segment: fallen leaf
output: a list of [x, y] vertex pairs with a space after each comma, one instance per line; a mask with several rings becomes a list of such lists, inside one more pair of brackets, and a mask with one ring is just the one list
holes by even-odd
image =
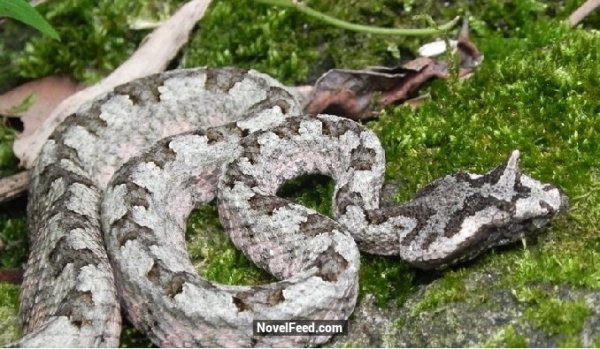
[[22, 269], [11, 269], [7, 270], [0, 270], [0, 283], [20, 284], [23, 282], [23, 278], [24, 272]]
[[[34, 81], [26, 83], [12, 90], [0, 95], [0, 114], [8, 116], [15, 116], [20, 118], [24, 125], [24, 129], [20, 136], [21, 137], [32, 134], [51, 112], [60, 102], [78, 91], [84, 89], [85, 85], [77, 83], [67, 77], [61, 76], [50, 76]], [[31, 106], [25, 110], [13, 110], [32, 94], [36, 98]]]
[[[332, 69], [318, 79], [310, 97], [304, 107], [304, 112], [314, 114], [323, 113], [332, 114], [356, 120], [368, 120], [376, 117], [380, 110], [391, 104], [400, 103], [410, 98], [419, 88], [432, 79], [445, 79], [450, 76], [448, 63], [442, 60], [428, 57], [419, 57], [396, 67], [368, 67], [362, 70]], [[467, 78], [483, 60], [483, 55], [468, 38], [468, 28], [465, 24], [456, 43], [456, 48], [460, 57], [459, 78]]]

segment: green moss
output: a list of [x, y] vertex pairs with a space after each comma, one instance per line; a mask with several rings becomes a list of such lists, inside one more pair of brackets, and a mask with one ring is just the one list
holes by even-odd
[[195, 265], [197, 271], [208, 279], [219, 283], [235, 285], [254, 285], [269, 282], [273, 278], [253, 264], [235, 247], [222, 228], [218, 220], [216, 204], [208, 205], [203, 205], [194, 210], [188, 220], [188, 228], [186, 234], [189, 255]]
[[315, 210], [320, 213], [331, 217], [332, 199], [334, 186], [334, 182], [330, 177], [322, 175], [305, 175], [297, 178], [284, 184], [277, 192], [278, 196], [289, 199], [294, 202]]
[[14, 130], [5, 125], [6, 121], [3, 120], [2, 124], [0, 124], [0, 178], [2, 178], [10, 175], [16, 173], [17, 169], [18, 161], [14, 155], [12, 151], [12, 144], [15, 138], [15, 134]]
[[476, 299], [474, 292], [467, 292], [463, 279], [465, 272], [462, 270], [445, 273], [437, 287], [427, 290], [417, 305], [414, 306], [410, 315], [414, 316], [426, 310], [437, 309], [449, 303], [454, 302], [462, 301], [466, 299], [468, 294], [468, 299]]
[[[591, 77], [594, 64], [582, 66], [580, 58], [571, 56], [570, 52], [577, 52], [594, 63], [598, 58], [598, 52], [592, 48], [600, 38], [582, 31], [573, 31], [551, 22], [536, 22], [537, 27], [528, 29], [533, 33], [531, 39], [505, 39], [493, 36], [480, 43], [487, 59], [473, 79], [452, 86], [439, 81], [434, 84], [436, 94], [435, 99], [413, 112], [400, 108], [386, 112], [378, 123], [373, 123], [373, 129], [377, 131], [386, 150], [386, 155], [390, 160], [387, 171], [390, 177], [403, 176], [407, 169], [413, 170], [404, 199], [411, 195], [419, 187], [442, 175], [461, 168], [481, 172], [489, 169], [503, 160], [512, 149], [519, 148], [522, 152], [522, 167], [535, 177], [556, 183], [568, 191], [579, 183], [589, 181], [588, 170], [595, 161], [598, 145], [593, 140], [597, 126], [598, 105], [590, 102], [597, 93], [597, 77]], [[570, 75], [570, 79], [559, 78], [548, 73], [557, 71]], [[580, 159], [572, 166], [564, 166], [568, 159]], [[545, 37], [534, 37], [543, 33]]]
[[0, 250], [0, 269], [5, 269], [20, 268], [26, 261], [28, 248], [28, 244], [26, 232], [26, 221], [25, 217], [11, 218], [3, 213], [0, 216], [0, 242], [3, 246]]
[[62, 37], [60, 43], [42, 35], [35, 35], [26, 43], [22, 49], [11, 54], [12, 62], [10, 69], [21, 77], [33, 79], [53, 74], [69, 74], [81, 81], [94, 82], [112, 71], [131, 55], [148, 31], [133, 31], [128, 28], [129, 24], [138, 18], [146, 18], [151, 14], [151, 19], [158, 20], [163, 19], [185, 1], [173, 0], [166, 2], [156, 2], [149, 0], [130, 2], [126, 1], [64, 0], [62, 1], [43, 4], [37, 7]]
[[554, 298], [546, 296], [535, 300], [535, 305], [528, 308], [524, 314], [525, 319], [529, 320], [549, 335], [559, 335], [563, 338], [559, 341], [563, 347], [580, 347], [581, 343], [579, 337], [583, 327], [585, 319], [593, 313], [585, 304], [583, 299], [574, 302], [564, 301]]
[[276, 76], [283, 82], [290, 83], [305, 79], [310, 66], [314, 65], [318, 61], [317, 44], [314, 36], [307, 37], [303, 32], [297, 30], [302, 26], [300, 14], [288, 9], [280, 9], [246, 0], [216, 1], [211, 4], [211, 10], [203, 19], [199, 35], [194, 36], [190, 42], [189, 47], [182, 56], [182, 67], [209, 65], [215, 65], [219, 66], [232, 65], [255, 69]]
[[20, 337], [21, 333], [19, 324], [17, 320], [17, 309], [12, 305], [18, 303], [19, 287], [14, 285], [7, 285], [0, 283], [0, 346], [3, 346], [14, 341]]
[[490, 348], [496, 348], [500, 347], [507, 348], [521, 348], [530, 347], [527, 338], [523, 335], [517, 333], [513, 326], [509, 325], [499, 331], [497, 335], [493, 338], [492, 338], [483, 345], [483, 347]]
[[[532, 320], [536, 325], [545, 330], [548, 334], [553, 335], [560, 334], [573, 337], [577, 337], [581, 332], [585, 319], [593, 313], [585, 304], [583, 299], [573, 302], [562, 301], [558, 299], [545, 297], [539, 302], [537, 307], [528, 308], [525, 317]], [[580, 342], [575, 346], [581, 346]]]
[[150, 348], [155, 347], [151, 341], [143, 334], [136, 329], [129, 323], [124, 323], [121, 334], [119, 346], [122, 348]]
[[405, 301], [407, 296], [414, 290], [414, 269], [397, 258], [393, 258], [362, 254], [361, 257], [361, 266], [359, 278], [359, 300], [366, 294], [371, 294], [377, 299], [377, 304], [381, 307], [387, 306], [391, 303], [399, 306]]

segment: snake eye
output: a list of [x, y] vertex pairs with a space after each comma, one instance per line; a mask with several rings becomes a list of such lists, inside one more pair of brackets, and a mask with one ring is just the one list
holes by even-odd
[[498, 228], [503, 226], [509, 223], [511, 218], [511, 216], [508, 212], [504, 211], [500, 211], [496, 213], [495, 213], [493, 217], [491, 222], [493, 226]]

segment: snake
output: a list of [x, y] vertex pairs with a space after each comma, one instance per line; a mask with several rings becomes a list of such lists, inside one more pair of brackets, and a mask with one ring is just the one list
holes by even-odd
[[[123, 315], [157, 346], [265, 347], [314, 346], [326, 342], [332, 336], [319, 334], [275, 336], [253, 333], [254, 320], [347, 320], [357, 302], [360, 252], [398, 257], [419, 269], [440, 269], [474, 258], [491, 247], [509, 244], [539, 230], [566, 207], [567, 197], [559, 188], [528, 176], [519, 169], [520, 152], [514, 149], [503, 164], [484, 174], [460, 173], [446, 175], [421, 188], [409, 202], [382, 206], [379, 200], [386, 167], [385, 155], [378, 137], [362, 124], [339, 116], [303, 114], [301, 102], [276, 79], [257, 71], [233, 67], [176, 69], [131, 81], [86, 104], [57, 127], [42, 149], [31, 172], [28, 207], [30, 251], [20, 297], [20, 314], [25, 335], [12, 346], [118, 347]], [[258, 266], [274, 276], [278, 281], [256, 286], [220, 285], [198, 275], [190, 261], [185, 242], [186, 219], [193, 208], [216, 198], [221, 223], [236, 247]], [[285, 182], [305, 174], [323, 174], [334, 179], [332, 218], [276, 195]]]

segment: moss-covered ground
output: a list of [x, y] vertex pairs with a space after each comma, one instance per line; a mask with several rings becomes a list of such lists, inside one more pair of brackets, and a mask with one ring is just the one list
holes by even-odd
[[[438, 81], [426, 86], [432, 97], [419, 108], [391, 107], [367, 125], [378, 134], [386, 151], [388, 180], [405, 183], [395, 197], [399, 202], [408, 199], [420, 187], [445, 174], [465, 170], [482, 173], [502, 162], [512, 149], [521, 149], [523, 170], [535, 178], [558, 185], [571, 198], [571, 208], [536, 239], [489, 252], [472, 263], [434, 276], [414, 269], [395, 259], [363, 255], [360, 294], [372, 293], [380, 304], [402, 303], [421, 282], [440, 277], [440, 286], [427, 291], [414, 311], [432, 309], [467, 299], [484, 303], [490, 290], [509, 287], [517, 300], [528, 307], [521, 320], [530, 322], [550, 335], [560, 334], [564, 346], [580, 345], [578, 337], [585, 318], [591, 311], [582, 300], [566, 301], [556, 297], [559, 285], [580, 289], [600, 289], [599, 229], [600, 217], [600, 41], [600, 13], [593, 14], [579, 27], [571, 29], [562, 22], [582, 1], [493, 0], [484, 2], [454, 1], [443, 7], [439, 1], [385, 0], [307, 1], [316, 9], [352, 22], [389, 27], [423, 27], [426, 23], [411, 20], [413, 15], [427, 13], [440, 23], [458, 15], [470, 14], [471, 38], [485, 54], [485, 62], [471, 79], [463, 81]], [[369, 65], [389, 64], [406, 57], [429, 38], [382, 37], [344, 31], [319, 22], [293, 10], [262, 5], [250, 0], [215, 0], [172, 68], [208, 65], [232, 65], [252, 68], [271, 74], [287, 84], [309, 83], [330, 67], [358, 68]], [[39, 7], [60, 34], [62, 42], [52, 41], [17, 23], [7, 21], [0, 29], [0, 92], [24, 81], [58, 73], [68, 74], [81, 81], [94, 82], [114, 69], [132, 53], [149, 30], [131, 30], [128, 25], [139, 19], [161, 21], [184, 1], [56, 0]], [[264, 282], [270, 279], [254, 267], [222, 237], [214, 206], [201, 206], [189, 221], [190, 254], [206, 276], [216, 281], [235, 284]], [[24, 215], [0, 211], [0, 268], [19, 268], [26, 259], [26, 228]], [[331, 182], [322, 177], [309, 177], [285, 186], [281, 194], [327, 213], [330, 205]], [[0, 126], [0, 175], [15, 173], [17, 162], [11, 151], [13, 132]], [[504, 277], [466, 292], [463, 277], [471, 272], [495, 268]], [[0, 284], [0, 319], [17, 313], [18, 287]], [[524, 346], [529, 342], [510, 325], [483, 346]], [[19, 335], [14, 322], [0, 323], [0, 344], [8, 343]], [[123, 345], [142, 346], [149, 344], [131, 329], [124, 331]]]

